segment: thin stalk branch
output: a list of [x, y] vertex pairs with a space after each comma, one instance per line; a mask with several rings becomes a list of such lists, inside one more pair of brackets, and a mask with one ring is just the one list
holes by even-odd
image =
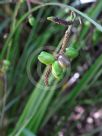
[[51, 71], [52, 67], [50, 66], [49, 65], [45, 73], [44, 80], [46, 86], [48, 86], [48, 81]]
[[69, 40], [72, 27], [72, 25], [71, 25], [69, 26], [68, 27], [68, 28], [65, 33], [62, 44], [61, 51], [60, 49], [59, 54], [62, 54], [67, 46], [68, 44], [68, 42]]

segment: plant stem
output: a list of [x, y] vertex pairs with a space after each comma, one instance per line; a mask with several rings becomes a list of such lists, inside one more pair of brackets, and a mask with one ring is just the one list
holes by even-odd
[[59, 53], [60, 54], [62, 54], [64, 51], [67, 45], [69, 40], [72, 27], [72, 25], [68, 26], [68, 28], [65, 33], [63, 40], [61, 49]]

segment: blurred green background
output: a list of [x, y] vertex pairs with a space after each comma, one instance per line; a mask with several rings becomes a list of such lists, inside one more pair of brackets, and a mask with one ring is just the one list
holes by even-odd
[[[12, 1], [2, 0], [0, 3], [0, 136], [102, 136], [102, 25], [102, 0], [97, 0], [96, 2], [83, 4], [76, 0], [66, 0], [62, 1], [54, 0], [50, 2], [60, 3], [64, 4], [69, 5], [77, 9], [78, 13], [83, 13], [80, 17], [82, 21], [82, 24], [76, 23], [73, 26], [68, 46], [72, 46], [76, 47], [79, 51], [79, 55], [76, 59], [71, 62], [71, 71], [69, 76], [68, 72], [65, 77], [58, 83], [51, 74], [49, 78], [50, 85], [46, 86], [44, 83], [44, 75], [47, 68], [42, 64], [38, 61], [38, 57], [39, 53], [43, 50], [53, 53], [55, 50], [60, 48], [63, 36], [67, 27], [55, 24], [47, 20], [47, 17], [52, 16], [56, 16], [65, 19], [70, 17], [69, 10], [72, 7], [68, 7], [60, 8], [62, 7], [55, 4], [46, 6], [42, 6], [40, 5], [51, 1], [44, 0]], [[30, 25], [28, 19], [31, 9], [33, 9], [32, 15], [34, 18], [33, 26]], [[90, 18], [94, 20], [90, 22]], [[37, 11], [37, 7], [39, 7]], [[94, 23], [95, 25], [91, 24]]]

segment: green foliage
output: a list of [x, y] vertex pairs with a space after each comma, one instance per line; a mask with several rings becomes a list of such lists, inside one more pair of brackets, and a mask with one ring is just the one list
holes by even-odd
[[[3, 44], [0, 55], [1, 62], [5, 62], [2, 66], [0, 62], [0, 68], [7, 65], [6, 69], [7, 73], [6, 76], [0, 72], [0, 90], [6, 97], [6, 102], [3, 103], [3, 106], [0, 114], [3, 119], [7, 121], [7, 126], [1, 130], [5, 130], [6, 135], [14, 136], [24, 136], [29, 135], [33, 136], [40, 132], [41, 129], [44, 130], [44, 126], [48, 124], [49, 126], [48, 120], [54, 117], [58, 116], [59, 122], [54, 122], [56, 123], [52, 126], [53, 131], [48, 130], [48, 135], [57, 135], [58, 133], [64, 125], [69, 118], [70, 120], [70, 116], [75, 107], [75, 105], [84, 104], [87, 112], [88, 112], [87, 107], [95, 106], [100, 105], [101, 107], [102, 97], [101, 89], [102, 83], [101, 79], [102, 71], [101, 69], [102, 65], [102, 56], [100, 52], [98, 52], [98, 58], [96, 51], [96, 56], [93, 55], [91, 50], [85, 51], [89, 45], [88, 41], [92, 41], [95, 46], [90, 47], [95, 50], [95, 47], [100, 48], [100, 38], [102, 33], [98, 31], [102, 31], [102, 26], [97, 23], [96, 21], [100, 14], [102, 9], [102, 1], [99, 1], [93, 6], [89, 8], [83, 13], [72, 7], [68, 6], [64, 4], [54, 3], [47, 3], [37, 6], [32, 7], [32, 11], [35, 15], [34, 21], [32, 18], [29, 21], [32, 26], [32, 28], [26, 25], [26, 20], [30, 13], [30, 12], [25, 12], [25, 2], [16, 4], [15, 10], [14, 12], [11, 5], [10, 9], [13, 17], [6, 17], [4, 21], [0, 25], [0, 34], [4, 35], [3, 34], [3, 30], [7, 27], [8, 29], [11, 23], [11, 28], [7, 39], [2, 39], [0, 44]], [[80, 56], [75, 59], [77, 60], [71, 62], [71, 66], [70, 79], [76, 73], [81, 73], [81, 77], [77, 81], [70, 90], [69, 77], [68, 72], [66, 68], [66, 72], [64, 75], [64, 70], [50, 53], [44, 52], [41, 52], [46, 46], [47, 44], [50, 50], [50, 45], [55, 48], [55, 53], [60, 49], [61, 45], [60, 41], [63, 36], [64, 32], [64, 27], [53, 24], [49, 22], [44, 22], [40, 19], [45, 19], [49, 16], [51, 16], [53, 11], [54, 15], [62, 18], [66, 18], [66, 12], [64, 9], [68, 9], [75, 11], [79, 15], [84, 18], [83, 24], [81, 27], [77, 25], [78, 34], [74, 33], [70, 39], [71, 48], [69, 46], [66, 55], [71, 58], [75, 58], [81, 49]], [[49, 78], [49, 86], [45, 86], [44, 82], [44, 78], [47, 68], [42, 69], [43, 72], [36, 71], [42, 68], [37, 65], [38, 59], [43, 63], [47, 65], [49, 64], [53, 64], [52, 69], [52, 73]], [[77, 123], [70, 126], [67, 133], [69, 135], [73, 132], [75, 127]], [[91, 65], [88, 68], [84, 70], [82, 63]], [[58, 78], [63, 77], [60, 83], [56, 80], [55, 80], [54, 76]], [[0, 11], [0, 15], [4, 15], [4, 9]], [[64, 122], [58, 123], [61, 121], [61, 117], [65, 118]], [[84, 71], [76, 71], [79, 68]], [[56, 6], [62, 7], [58, 10]], [[24, 10], [24, 15], [21, 14], [23, 10]], [[67, 76], [67, 78], [64, 82], [65, 77], [63, 76]], [[91, 32], [92, 28], [94, 31], [94, 33]], [[88, 21], [88, 25], [86, 25], [86, 21]], [[94, 28], [92, 24], [95, 26]], [[56, 124], [60, 124], [59, 126]]]

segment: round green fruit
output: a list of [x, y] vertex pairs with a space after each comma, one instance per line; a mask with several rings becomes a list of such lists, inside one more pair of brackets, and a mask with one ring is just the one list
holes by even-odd
[[54, 56], [51, 54], [44, 51], [42, 51], [38, 57], [38, 60], [42, 63], [46, 65], [53, 64], [53, 63], [55, 60]]
[[76, 48], [70, 47], [68, 48], [66, 48], [65, 55], [66, 56], [69, 58], [73, 59], [76, 58], [79, 54], [78, 50], [74, 49]]
[[53, 74], [55, 78], [60, 79], [61, 78], [63, 74], [63, 70], [59, 64], [58, 61], [55, 61], [52, 65], [52, 74]]

